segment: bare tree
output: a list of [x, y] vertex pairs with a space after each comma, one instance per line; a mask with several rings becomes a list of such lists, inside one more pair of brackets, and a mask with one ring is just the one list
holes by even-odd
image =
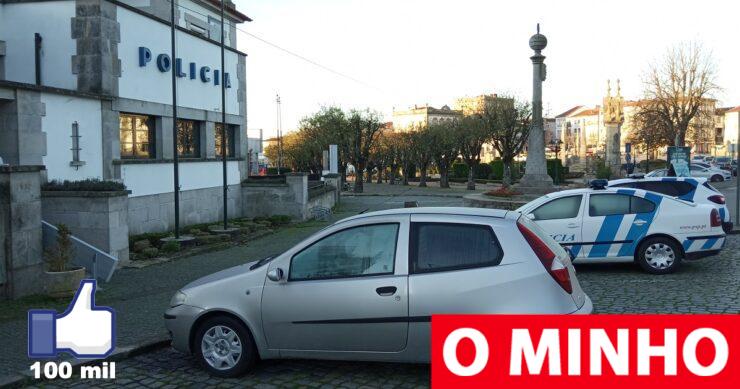
[[350, 145], [352, 145], [349, 157], [349, 161], [355, 167], [356, 177], [354, 193], [363, 193], [363, 173], [370, 155], [370, 150], [380, 134], [383, 126], [378, 113], [367, 110], [363, 111], [357, 111], [355, 110], [350, 112], [347, 118], [349, 129], [348, 133], [351, 137]]
[[644, 93], [646, 102], [637, 109], [650, 115], [656, 120], [660, 121], [665, 128], [673, 137], [673, 145], [678, 146], [684, 146], [687, 134], [693, 121], [699, 117], [707, 103], [719, 89], [715, 82], [716, 70], [711, 56], [699, 43], [684, 43], [669, 49], [661, 61], [652, 64], [644, 77]]

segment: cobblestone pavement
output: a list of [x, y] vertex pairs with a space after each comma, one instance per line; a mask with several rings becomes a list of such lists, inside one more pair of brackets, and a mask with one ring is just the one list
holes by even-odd
[[[597, 313], [740, 313], [740, 234], [729, 237], [725, 248], [720, 255], [695, 261], [687, 261], [679, 273], [662, 276], [653, 276], [642, 272], [636, 264], [577, 265], [578, 279], [593, 301]], [[194, 359], [168, 348], [164, 348], [118, 362], [116, 382], [97, 381], [95, 385], [122, 385], [136, 387], [413, 387], [428, 385], [430, 373], [427, 365], [307, 361], [266, 361], [258, 364], [254, 372], [242, 378], [229, 380], [210, 377], [199, 368]], [[119, 326], [119, 339], [142, 339], [163, 336], [164, 330], [161, 321], [161, 314], [173, 292], [188, 281], [216, 270], [287, 247], [318, 229], [319, 224], [307, 227], [291, 229], [262, 239], [251, 245], [185, 259], [137, 271], [124, 271], [116, 274], [114, 281], [102, 294], [100, 303], [114, 306], [127, 323]], [[402, 202], [410, 198], [350, 197], [342, 199], [344, 216], [368, 208], [372, 210], [402, 206]], [[10, 339], [5, 325], [0, 326], [0, 335], [14, 347], [6, 350], [25, 356], [25, 335], [25, 320], [19, 323], [15, 339]], [[418, 196], [419, 205], [458, 205], [459, 199]], [[58, 381], [37, 383], [43, 387], [61, 387], [90, 386], [90, 382]], [[19, 369], [28, 369], [28, 360], [24, 357]]]

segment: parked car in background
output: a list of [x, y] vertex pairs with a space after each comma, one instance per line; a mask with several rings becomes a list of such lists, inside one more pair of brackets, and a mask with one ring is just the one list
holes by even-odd
[[720, 156], [721, 157], [716, 157], [714, 162], [715, 166], [721, 169], [731, 171], [732, 169], [732, 158], [728, 157], [724, 157]]
[[608, 187], [632, 188], [651, 191], [692, 202], [706, 204], [713, 206], [717, 209], [723, 222], [723, 229], [727, 234], [733, 229], [733, 225], [730, 213], [726, 205], [725, 197], [715, 188], [709, 184], [705, 178], [675, 177], [646, 177], [644, 178], [629, 178], [613, 180], [609, 181]]
[[190, 283], [174, 295], [165, 314], [165, 323], [176, 349], [193, 353], [206, 369], [215, 376], [232, 377], [245, 372], [260, 358], [304, 358], [406, 362], [430, 362], [430, 316], [439, 314], [545, 313], [549, 314], [590, 313], [594, 307], [580, 287], [568, 253], [532, 221], [516, 212], [475, 208], [406, 208], [361, 214], [335, 223], [279, 255], [221, 271]]
[[692, 177], [696, 177], [707, 178], [711, 182], [720, 182], [732, 179], [732, 173], [728, 171], [715, 167], [711, 166], [706, 166], [700, 163], [692, 163], [690, 166], [690, 173]]
[[653, 274], [667, 274], [678, 269], [683, 259], [696, 259], [717, 254], [724, 245], [725, 237], [719, 212], [714, 206], [694, 203], [644, 190], [606, 187], [607, 180], [593, 180], [591, 188], [568, 190], [547, 194], [521, 207], [517, 210], [533, 220], [557, 241], [572, 250], [576, 262], [636, 262], [646, 271]]

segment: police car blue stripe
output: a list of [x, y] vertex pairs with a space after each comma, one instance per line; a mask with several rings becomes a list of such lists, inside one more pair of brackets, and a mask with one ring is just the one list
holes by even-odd
[[711, 239], [707, 239], [705, 243], [702, 245], [701, 250], [707, 250], [712, 248], [716, 242], [717, 242], [718, 238], [709, 238]]
[[720, 207], [719, 210], [720, 219], [724, 221], [725, 219], [725, 211], [724, 207]]
[[687, 240], [684, 240], [682, 245], [683, 245], [684, 252], [688, 252], [693, 242], [693, 240], [685, 239]]
[[[648, 213], [640, 213], [636, 215], [635, 220], [643, 220], [647, 223], [640, 225], [632, 224], [624, 240], [631, 241], [633, 243], [623, 244], [616, 255], [621, 257], [634, 255], [635, 246], [647, 233], [652, 223], [657, 212], [663, 197], [659, 195], [649, 192], [645, 192], [644, 198], [654, 203], [655, 207], [653, 211]], [[618, 190], [617, 193], [628, 194], [629, 190]]]
[[570, 247], [570, 249], [574, 257], [578, 257], [578, 255], [582, 247], [582, 245], [574, 245]]
[[590, 258], [597, 257], [606, 257], [612, 242], [615, 238], [617, 231], [618, 231], [624, 215], [621, 214], [617, 215], [610, 215], [606, 216], [597, 235], [595, 242], [611, 242], [606, 244], [595, 244], [591, 249], [589, 256]]

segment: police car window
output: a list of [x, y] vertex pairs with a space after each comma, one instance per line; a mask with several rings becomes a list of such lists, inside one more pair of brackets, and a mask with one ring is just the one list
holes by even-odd
[[576, 196], [571, 196], [555, 199], [539, 207], [531, 213], [535, 216], [535, 220], [547, 220], [573, 218], [577, 217], [579, 212], [582, 199], [581, 195]]
[[591, 195], [589, 203], [589, 216], [602, 216], [639, 213], [646, 213], [654, 211], [656, 205], [650, 201], [639, 197], [617, 194], [604, 194], [600, 195]]
[[589, 203], [589, 216], [603, 216], [621, 214], [626, 214], [630, 213], [630, 196], [617, 194], [603, 194], [599, 195], [591, 195]]

